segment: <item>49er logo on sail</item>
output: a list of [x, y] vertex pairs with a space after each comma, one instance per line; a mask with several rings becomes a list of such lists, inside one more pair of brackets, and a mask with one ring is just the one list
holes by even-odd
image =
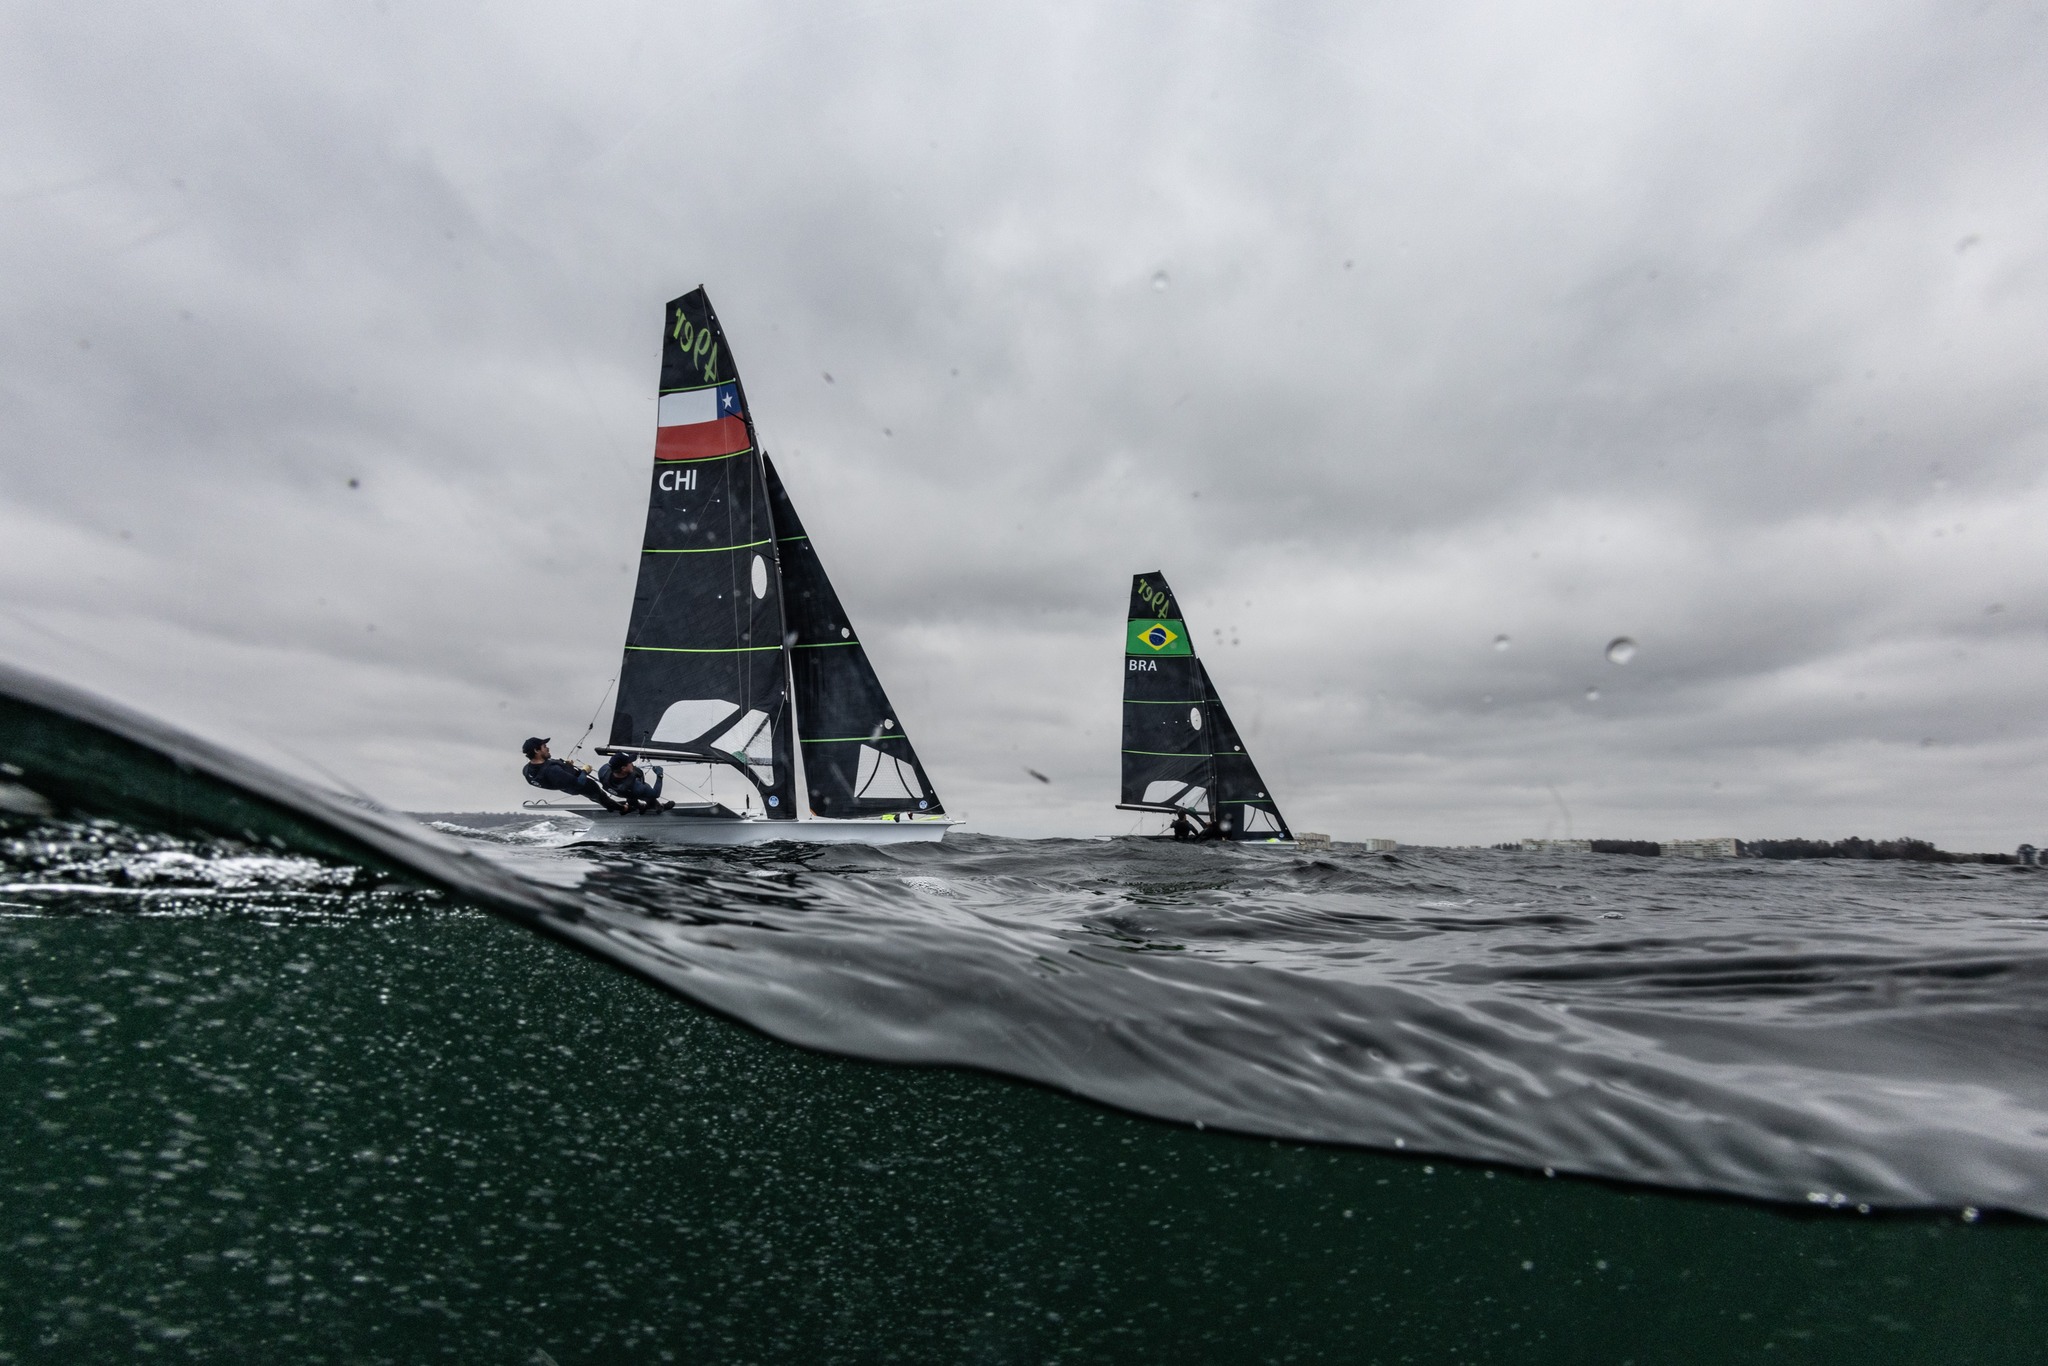
[[716, 382], [719, 368], [719, 348], [710, 326], [698, 328], [685, 315], [682, 309], [678, 307], [671, 333], [671, 338], [678, 343], [687, 359], [699, 367], [706, 383]]

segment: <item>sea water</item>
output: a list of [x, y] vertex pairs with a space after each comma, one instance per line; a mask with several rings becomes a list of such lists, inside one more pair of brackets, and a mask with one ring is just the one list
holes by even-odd
[[555, 943], [434, 885], [337, 860], [57, 814], [10, 817], [0, 835], [0, 1248], [0, 1360], [673, 1362], [1410, 1362], [2035, 1361], [2048, 1337], [2043, 974], [2048, 882], [2029, 869], [1891, 864], [1714, 862], [1482, 851], [1328, 851], [955, 836], [940, 846], [705, 851], [573, 845], [543, 820], [442, 819], [440, 834], [567, 905], [582, 938]]

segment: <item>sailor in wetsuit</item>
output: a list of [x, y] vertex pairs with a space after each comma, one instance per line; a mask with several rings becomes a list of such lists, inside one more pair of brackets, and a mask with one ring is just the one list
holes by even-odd
[[663, 770], [654, 768], [654, 782], [650, 785], [636, 765], [631, 755], [615, 754], [598, 771], [596, 777], [600, 785], [620, 799], [629, 813], [638, 810], [644, 814], [674, 806], [673, 802], [661, 802], [660, 795], [664, 780]]
[[1178, 810], [1171, 824], [1170, 830], [1173, 838], [1177, 841], [1184, 842], [1191, 841], [1195, 836], [1195, 828], [1189, 820], [1185, 810]]
[[548, 749], [549, 739], [540, 737], [529, 737], [521, 748], [529, 761], [522, 770], [525, 781], [535, 787], [578, 795], [594, 800], [610, 812], [621, 813], [626, 809], [614, 800], [588, 772], [566, 761], [552, 758]]

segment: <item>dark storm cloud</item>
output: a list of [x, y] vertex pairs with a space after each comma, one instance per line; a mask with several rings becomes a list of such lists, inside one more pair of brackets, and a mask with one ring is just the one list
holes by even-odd
[[[1916, 833], [1995, 846], [2033, 837], [2030, 779], [2048, 745], [2041, 524], [2043, 289], [2040, 13], [2020, 6], [1640, 7], [987, 7], [499, 9], [480, 17], [396, 4], [377, 8], [16, 11], [1, 62], [0, 242], [11, 318], [0, 385], [10, 444], [0, 478], [0, 645], [167, 714], [285, 746], [397, 802], [441, 808], [514, 802], [506, 751], [521, 734], [578, 732], [615, 668], [640, 530], [660, 302], [703, 280], [721, 309], [764, 434], [947, 800], [997, 831], [1115, 830], [1117, 628], [1131, 571], [1163, 569], [1183, 596], [1201, 648], [1298, 827], [1454, 841], [1542, 833]], [[1625, 667], [1601, 655], [1617, 634], [1643, 642]]]

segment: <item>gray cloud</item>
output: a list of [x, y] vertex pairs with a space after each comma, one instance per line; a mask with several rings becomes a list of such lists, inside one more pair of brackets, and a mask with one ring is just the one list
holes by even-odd
[[[1920, 834], [1981, 848], [2042, 839], [2031, 783], [2048, 746], [2043, 460], [2042, 11], [2019, 5], [1805, 7], [1227, 7], [657, 6], [454, 15], [430, 7], [16, 11], [0, 54], [0, 281], [14, 325], [0, 341], [0, 651], [414, 806], [506, 806], [520, 799], [512, 742], [579, 731], [615, 668], [640, 528], [660, 303], [702, 280], [725, 318], [763, 431], [947, 801], [998, 832], [1114, 832], [1119, 622], [1131, 571], [1161, 569], [1296, 826], [1448, 842], [1552, 833]], [[1627, 667], [1600, 654], [1622, 632], [1643, 643]]]

